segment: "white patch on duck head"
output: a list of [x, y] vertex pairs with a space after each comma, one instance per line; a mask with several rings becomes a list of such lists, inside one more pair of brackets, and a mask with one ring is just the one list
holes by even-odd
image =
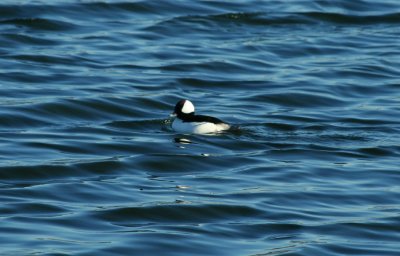
[[184, 103], [181, 111], [183, 112], [181, 113], [187, 114], [194, 113], [195, 111], [194, 105], [189, 100], [185, 100], [185, 102]]

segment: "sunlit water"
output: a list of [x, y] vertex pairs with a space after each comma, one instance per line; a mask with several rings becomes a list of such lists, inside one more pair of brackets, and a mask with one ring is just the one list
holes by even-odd
[[[0, 10], [0, 255], [400, 255], [400, 3], [396, 1], [349, 0], [324, 1], [139, 1], [1, 1]], [[223, 134], [207, 136], [178, 134], [170, 129], [168, 117], [177, 101], [186, 97], [195, 103], [198, 113], [212, 115], [236, 125], [234, 130]]]

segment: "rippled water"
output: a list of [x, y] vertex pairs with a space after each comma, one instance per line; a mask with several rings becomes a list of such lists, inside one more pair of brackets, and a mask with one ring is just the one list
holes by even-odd
[[[397, 0], [273, 1], [9, 1], [0, 3], [0, 255], [399, 255], [400, 245], [400, 4]], [[234, 131], [214, 136], [180, 135], [170, 129], [168, 116], [179, 98], [188, 98], [194, 102], [199, 113], [216, 116], [237, 126]]]

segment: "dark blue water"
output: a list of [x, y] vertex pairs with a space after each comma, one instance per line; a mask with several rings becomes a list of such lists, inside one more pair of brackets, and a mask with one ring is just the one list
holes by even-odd
[[[396, 0], [222, 1], [7, 1], [0, 5], [0, 255], [348, 255], [400, 255], [400, 2]], [[214, 136], [182, 135], [170, 130], [168, 117], [179, 98], [187, 98], [193, 101], [199, 113], [213, 115], [240, 127], [233, 131]], [[191, 140], [190, 144], [181, 143], [182, 139]]]

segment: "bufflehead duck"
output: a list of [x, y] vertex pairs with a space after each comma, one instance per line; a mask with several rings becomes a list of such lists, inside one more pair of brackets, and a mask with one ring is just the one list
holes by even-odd
[[199, 134], [216, 133], [230, 129], [230, 125], [217, 118], [203, 115], [195, 115], [195, 109], [193, 104], [188, 100], [183, 99], [178, 102], [175, 107], [172, 116], [176, 116], [176, 119], [172, 122], [172, 127], [175, 131], [183, 133], [192, 133]]

